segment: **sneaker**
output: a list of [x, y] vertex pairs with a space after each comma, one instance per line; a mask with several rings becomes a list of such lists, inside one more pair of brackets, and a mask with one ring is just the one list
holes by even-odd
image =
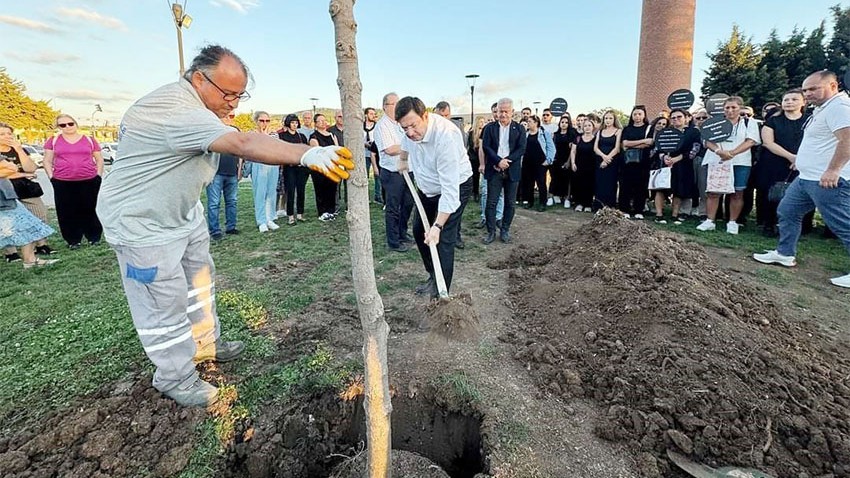
[[333, 219], [333, 215], [329, 213], [323, 213], [319, 218], [320, 221], [325, 222], [329, 221]]
[[285, 210], [277, 210], [275, 215], [277, 219], [278, 218], [281, 218], [286, 216], [287, 215]]
[[627, 214], [625, 213], [623, 214], [624, 218], [628, 219], [632, 219], [631, 218], [630, 214]]
[[546, 204], [548, 206], [553, 206], [555, 203], [555, 201], [553, 197], [549, 197]]
[[35, 250], [36, 254], [43, 255], [51, 255], [56, 253], [57, 252], [53, 250], [47, 245], [43, 245], [41, 246], [37, 246]]
[[589, 207], [585, 207], [584, 210], [585, 213], [591, 213], [593, 212], [592, 208], [588, 206]]
[[308, 220], [302, 216], [304, 215], [302, 215], [298, 214], [296, 217], [297, 221], [305, 222]]
[[224, 239], [224, 235], [220, 232], [210, 235], [210, 239], [217, 242], [218, 241], [220, 241]]
[[80, 243], [73, 243], [75, 244], [70, 244], [69, 247], [70, 250], [76, 250], [80, 249], [81, 245]]
[[564, 201], [564, 207], [565, 209], [569, 209], [571, 208], [571, 204], [569, 200], [567, 199], [565, 200]]
[[644, 215], [642, 214], [635, 214], [634, 217], [634, 219], [638, 220], [642, 220], [644, 219]]
[[239, 230], [234, 228], [234, 229], [229, 230], [225, 231], [225, 234], [232, 235], [236, 235], [240, 234], [240, 232]]
[[846, 288], [850, 288], [850, 274], [842, 276], [829, 279], [831, 283], [836, 286]]
[[264, 233], [269, 231], [267, 224], [262, 224], [258, 226], [259, 232]]
[[665, 220], [663, 216], [656, 216], [656, 217], [654, 222], [658, 224], [667, 224], [667, 221]]
[[199, 363], [208, 361], [227, 362], [234, 360], [241, 355], [245, 348], [244, 342], [240, 341], [231, 341], [227, 342], [219, 340], [201, 349], [197, 350], [193, 359], [194, 363]]
[[174, 388], [163, 393], [164, 395], [174, 400], [181, 406], [192, 407], [207, 407], [215, 404], [218, 399], [218, 389], [209, 383], [199, 378], [186, 389]]
[[702, 231], [713, 231], [717, 228], [716, 227], [714, 220], [706, 219], [696, 227], [697, 230]]
[[288, 225], [292, 226], [297, 224], [297, 221], [295, 217], [293, 216], [294, 217], [289, 217], [288, 221]]
[[578, 212], [583, 212], [584, 209], [583, 206], [579, 205], [575, 207], [575, 211]]
[[281, 227], [273, 221], [269, 221], [268, 220], [267, 225], [270, 230], [277, 230]]
[[9, 254], [6, 254], [5, 257], [7, 263], [16, 262], [22, 261], [22, 258], [17, 252]]
[[740, 226], [737, 222], [731, 221], [727, 223], [726, 228], [727, 233], [734, 235], [737, 235], [739, 232], [739, 226]]
[[778, 264], [787, 267], [792, 267], [796, 266], [796, 261], [794, 256], [787, 256], [779, 254], [776, 250], [771, 250], [761, 254], [753, 254], [753, 259], [761, 263], [768, 264]]
[[24, 262], [23, 267], [25, 269], [31, 269], [29, 268], [48, 266], [57, 263], [60, 259], [51, 259], [47, 260], [38, 258], [33, 262]]
[[682, 225], [683, 223], [684, 222], [680, 219], [682, 218], [675, 218], [673, 222], [674, 225]]

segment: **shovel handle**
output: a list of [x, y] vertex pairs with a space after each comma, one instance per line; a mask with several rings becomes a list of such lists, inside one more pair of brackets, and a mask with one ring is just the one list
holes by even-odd
[[[438, 293], [441, 298], [448, 298], [448, 293], [436, 245], [428, 245], [432, 258]], [[410, 178], [407, 170], [402, 170], [402, 175], [414, 200], [426, 233], [430, 229], [424, 208], [414, 185]]]

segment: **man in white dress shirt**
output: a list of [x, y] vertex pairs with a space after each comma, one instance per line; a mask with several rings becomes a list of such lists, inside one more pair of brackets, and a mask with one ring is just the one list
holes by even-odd
[[[463, 142], [462, 134], [455, 124], [436, 114], [429, 114], [421, 100], [415, 97], [404, 97], [396, 103], [395, 117], [405, 134], [402, 144], [402, 157], [407, 157], [409, 166], [416, 176], [419, 196], [425, 210], [426, 218], [430, 227], [426, 232], [421, 219], [414, 219], [413, 232], [424, 266], [430, 277], [427, 289], [433, 298], [437, 296], [434, 278], [434, 267], [428, 245], [436, 244], [447, 289], [451, 286], [453, 274], [454, 252], [463, 213], [472, 191], [472, 171]], [[399, 168], [403, 169], [406, 165], [403, 160]]]

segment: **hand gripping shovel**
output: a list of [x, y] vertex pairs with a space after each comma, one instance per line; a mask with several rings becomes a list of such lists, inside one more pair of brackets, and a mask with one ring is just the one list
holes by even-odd
[[[433, 263], [438, 293], [440, 298], [447, 298], [449, 297], [445, 280], [442, 270], [439, 255], [435, 244], [430, 244], [429, 248]], [[414, 200], [426, 234], [430, 229], [424, 208], [417, 192], [410, 178], [407, 170], [402, 170], [402, 174], [409, 190]]]

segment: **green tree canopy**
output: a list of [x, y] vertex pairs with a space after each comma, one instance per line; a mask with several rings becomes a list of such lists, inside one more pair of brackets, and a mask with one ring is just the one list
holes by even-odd
[[842, 77], [850, 65], [850, 6], [846, 9], [842, 9], [839, 4], [831, 8], [833, 16], [834, 24], [833, 33], [827, 47], [827, 59], [828, 68]]
[[741, 96], [748, 105], [759, 87], [757, 74], [762, 55], [759, 46], [753, 43], [751, 38], [746, 37], [737, 25], [733, 24], [732, 31], [728, 40], [718, 44], [718, 49], [713, 53], [708, 53], [707, 57], [711, 60], [711, 65], [707, 71], [701, 89], [702, 93], [705, 97], [718, 93]]
[[53, 122], [58, 112], [54, 110], [44, 101], [32, 99], [25, 94], [26, 88], [22, 82], [11, 77], [6, 71], [6, 67], [0, 67], [0, 121], [8, 123], [17, 129], [53, 130]]

